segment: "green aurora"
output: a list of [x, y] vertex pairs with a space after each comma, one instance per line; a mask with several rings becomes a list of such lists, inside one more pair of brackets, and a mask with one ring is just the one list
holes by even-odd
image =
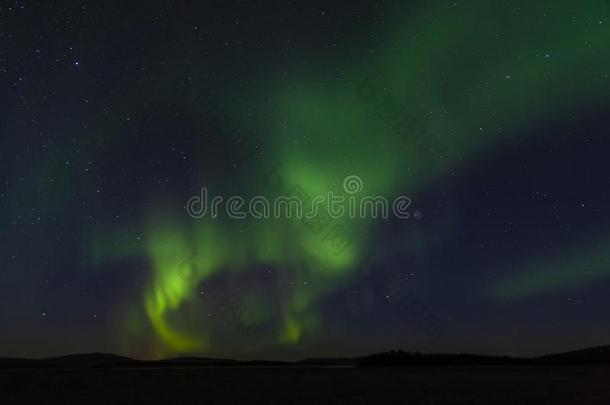
[[[261, 135], [255, 158], [244, 163], [232, 189], [218, 189], [231, 194], [273, 196], [292, 191], [295, 186], [312, 196], [340, 190], [344, 177], [355, 173], [364, 179], [364, 193], [387, 196], [414, 195], [441, 177], [492, 149], [512, 142], [508, 135], [528, 131], [552, 112], [566, 111], [573, 105], [600, 102], [599, 86], [608, 86], [607, 66], [610, 62], [610, 52], [604, 52], [610, 39], [610, 23], [595, 16], [608, 14], [607, 1], [554, 2], [551, 14], [544, 2], [526, 2], [518, 13], [507, 3], [476, 1], [462, 7], [452, 7], [453, 2], [429, 2], [402, 18], [401, 24], [386, 29], [386, 35], [356, 57], [344, 56], [342, 75], [329, 75], [323, 66], [291, 69], [288, 81], [266, 76], [262, 100], [247, 114], [237, 101], [234, 108], [221, 107], [222, 114]], [[299, 220], [190, 219], [183, 207], [190, 195], [166, 196], [149, 200], [150, 209], [117, 227], [90, 235], [86, 248], [88, 261], [101, 268], [120, 258], [146, 258], [152, 271], [149, 283], [126, 304], [123, 314], [125, 352], [130, 353], [155, 336], [145, 350], [155, 357], [189, 353], [206, 353], [225, 344], [224, 328], [212, 319], [192, 314], [209, 312], [201, 298], [201, 283], [223, 276], [235, 284], [250, 272], [276, 268], [283, 283], [291, 282], [289, 290], [267, 294], [241, 286], [238, 293], [249, 309], [238, 319], [241, 325], [265, 325], [271, 332], [253, 347], [237, 343], [246, 352], [262, 346], [296, 345], [323, 332], [325, 322], [319, 302], [355, 277], [380, 221], [341, 219], [332, 222], [350, 236], [350, 243], [341, 251], [321, 233], [316, 233]], [[493, 297], [518, 299], [538, 292], [558, 289], [568, 284], [577, 289], [587, 278], [570, 260], [562, 263], [524, 264], [525, 272], [490, 288]], [[166, 85], [184, 78], [184, 71], [158, 73], [152, 81], [132, 93], [159, 100], [175, 97]], [[404, 128], [408, 135], [402, 139], [380, 104], [389, 96], [397, 100], [414, 120]], [[187, 103], [196, 103], [205, 79], [193, 68], [185, 96]], [[209, 166], [202, 162], [199, 172], [190, 173], [192, 187], [213, 186]], [[220, 107], [239, 99], [240, 81], [216, 96]], [[145, 230], [141, 240], [118, 244], [114, 235], [135, 228]], [[603, 244], [585, 255], [603, 267], [607, 260]], [[187, 121], [206, 120], [191, 107]], [[418, 207], [416, 199], [413, 206], [423, 211], [422, 227], [427, 219], [425, 207]], [[374, 97], [363, 97], [363, 91], [374, 91]], [[225, 130], [226, 136], [237, 137], [235, 131]], [[406, 254], [414, 247], [405, 244]]]

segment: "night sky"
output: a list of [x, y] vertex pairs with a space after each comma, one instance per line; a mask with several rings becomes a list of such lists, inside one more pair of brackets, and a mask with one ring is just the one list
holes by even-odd
[[[110, 352], [144, 359], [194, 355], [213, 357], [288, 359], [324, 356], [354, 356], [390, 349], [520, 355], [533, 355], [610, 343], [610, 163], [610, 1], [256, 1], [81, 1], [4, 1], [0, 3], [0, 221], [0, 357], [41, 357], [80, 352]], [[359, 176], [363, 195], [410, 197], [409, 218], [232, 219], [227, 216], [192, 218], [186, 203], [204, 187], [215, 196], [261, 196], [341, 194], [347, 176]]]

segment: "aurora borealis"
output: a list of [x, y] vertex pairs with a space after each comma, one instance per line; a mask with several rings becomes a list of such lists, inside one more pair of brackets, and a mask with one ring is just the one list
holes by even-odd
[[[593, 0], [580, 2], [393, 1], [371, 2], [151, 2], [145, 9], [122, 3], [13, 4], [1, 7], [0, 70], [5, 90], [0, 142], [2, 230], [0, 287], [1, 355], [44, 356], [72, 352], [112, 352], [142, 358], [196, 355], [244, 358], [289, 358], [359, 354], [392, 348], [428, 351], [469, 351], [523, 355], [605, 343], [610, 340], [608, 226], [609, 172], [610, 2]], [[205, 187], [216, 195], [263, 196], [344, 194], [343, 180], [352, 174], [363, 179], [363, 194], [394, 198], [408, 195], [413, 213], [410, 218], [318, 218], [314, 220], [190, 217], [184, 206]]]

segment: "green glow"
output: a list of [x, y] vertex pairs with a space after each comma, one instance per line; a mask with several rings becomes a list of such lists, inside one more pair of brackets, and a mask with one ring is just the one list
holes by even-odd
[[598, 243], [594, 246], [584, 250], [575, 250], [556, 257], [540, 260], [531, 264], [526, 264], [522, 270], [515, 276], [511, 276], [491, 286], [488, 293], [496, 299], [505, 301], [525, 299], [543, 294], [554, 293], [565, 293], [576, 292], [596, 282], [610, 277], [610, 253], [607, 248], [608, 240]]
[[[325, 71], [295, 72], [290, 83], [267, 79], [274, 98], [262, 110], [257, 123], [266, 128], [263, 148], [268, 165], [252, 165], [244, 169], [243, 177], [260, 185], [272, 163], [281, 162], [280, 173], [288, 189], [296, 185], [312, 196], [334, 191], [340, 193], [343, 178], [354, 173], [364, 178], [364, 194], [392, 196], [415, 193], [467, 160], [500, 143], [512, 141], [505, 136], [535, 123], [546, 111], [566, 109], [567, 105], [589, 99], [601, 79], [610, 60], [610, 52], [602, 55], [592, 52], [610, 37], [609, 26], [592, 24], [588, 16], [607, 11], [603, 2], [574, 6], [572, 2], [557, 2], [556, 14], [543, 19], [549, 23], [540, 26], [540, 7], [533, 2], [523, 6], [531, 8], [531, 19], [515, 24], [514, 20], [528, 13], [505, 10], [506, 16], [483, 0], [466, 9], [454, 9], [449, 1], [441, 5], [426, 3], [416, 16], [408, 17], [382, 43], [382, 47], [358, 67], [346, 60], [345, 77], [329, 79]], [[265, 221], [191, 220], [180, 207], [189, 195], [168, 210], [157, 207], [143, 219], [147, 224], [144, 246], [117, 244], [114, 232], [95, 235], [91, 257], [95, 263], [122, 257], [147, 257], [153, 273], [140, 302], [161, 345], [160, 354], [206, 352], [221, 343], [213, 332], [182, 323], [179, 312], [190, 306], [200, 306], [198, 286], [214, 274], [240, 274], [260, 265], [281, 269], [285, 291], [278, 297], [279, 309], [271, 299], [257, 301], [255, 320], [239, 319], [243, 324], [280, 320], [275, 335], [279, 344], [297, 344], [305, 336], [318, 334], [324, 325], [317, 303], [353, 277], [354, 269], [365, 254], [368, 233], [377, 225], [374, 221], [340, 219], [332, 222], [350, 234], [352, 241], [339, 255], [322, 234], [315, 234], [299, 221], [282, 219]], [[375, 114], [375, 104], [368, 105], [357, 97], [357, 85], [372, 72], [380, 79], [374, 83], [401, 102], [449, 152], [439, 162], [398, 139], [389, 124]], [[536, 292], [585, 283], [603, 274], [608, 256], [592, 251], [591, 277], [573, 271], [578, 260], [536, 265], [524, 275], [492, 289], [494, 295], [502, 298], [527, 296]], [[209, 173], [195, 173], [193, 187], [204, 186]], [[488, 55], [486, 65], [471, 62], [479, 52]], [[581, 65], [592, 66], [595, 71], [577, 76]], [[184, 260], [190, 260], [188, 277], [184, 275]], [[253, 291], [244, 291], [244, 300], [257, 294]], [[560, 61], [551, 65], [547, 61], [547, 54]], [[254, 191], [264, 195], [274, 194], [263, 188]], [[502, 35], [502, 49], [498, 47], [497, 35]], [[239, 89], [228, 89], [227, 94], [239, 94]], [[194, 79], [194, 93], [200, 81]]]

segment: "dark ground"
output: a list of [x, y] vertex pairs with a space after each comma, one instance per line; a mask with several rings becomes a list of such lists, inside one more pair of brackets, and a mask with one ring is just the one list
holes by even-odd
[[292, 367], [245, 367], [111, 369], [0, 370], [0, 404], [146, 404], [384, 404], [480, 404], [487, 403], [610, 404], [610, 366], [425, 366], [420, 367], [354, 368]]

